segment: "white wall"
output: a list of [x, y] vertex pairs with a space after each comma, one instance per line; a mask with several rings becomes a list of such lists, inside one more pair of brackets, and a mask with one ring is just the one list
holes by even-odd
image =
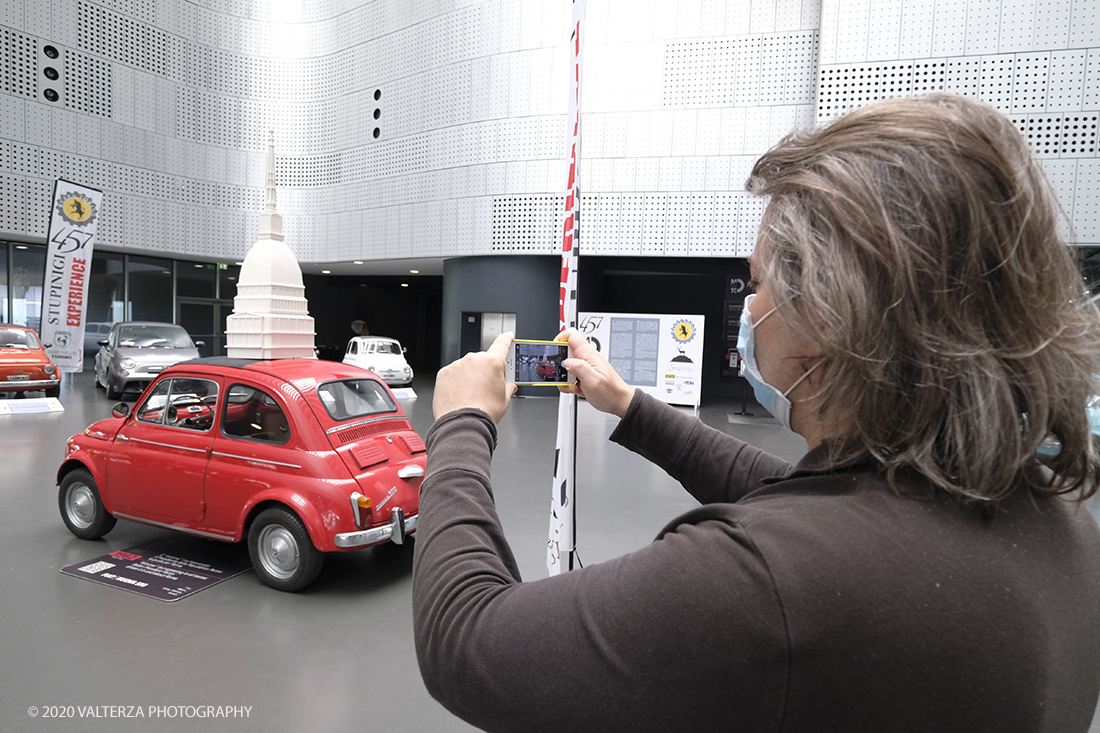
[[[99, 242], [113, 248], [232, 260], [241, 258], [255, 238], [263, 193], [263, 146], [267, 129], [276, 130], [280, 206], [289, 243], [303, 262], [556, 251], [562, 221], [569, 0], [397, 0], [308, 2], [244, 0], [9, 0], [0, 6], [0, 236], [45, 237], [51, 181], [61, 176], [105, 189]], [[745, 256], [751, 249], [762, 206], [742, 189], [753, 160], [794, 126], [813, 124], [878, 97], [941, 89], [988, 99], [1029, 134], [1069, 218], [1063, 232], [1078, 244], [1100, 244], [1096, 128], [1100, 107], [1100, 2], [1088, 0], [588, 0], [582, 159], [584, 252], [614, 255]], [[56, 62], [42, 54], [47, 43], [62, 51]], [[56, 83], [42, 76], [47, 65], [62, 72]], [[43, 99], [47, 87], [60, 93], [57, 103]]]

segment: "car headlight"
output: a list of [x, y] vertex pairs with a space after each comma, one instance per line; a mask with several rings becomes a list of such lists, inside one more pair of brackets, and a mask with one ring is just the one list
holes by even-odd
[[131, 358], [123, 358], [119, 363], [120, 368], [127, 370], [130, 370], [136, 367], [137, 364], [135, 360]]
[[373, 372], [375, 371], [375, 367], [373, 366], [369, 366], [368, 365], [367, 370]]
[[44, 368], [44, 372], [48, 375], [53, 375], [56, 370], [55, 366], [51, 364], [47, 364]]

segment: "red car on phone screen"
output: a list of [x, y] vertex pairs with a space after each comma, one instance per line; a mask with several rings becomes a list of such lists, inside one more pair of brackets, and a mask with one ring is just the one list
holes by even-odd
[[78, 538], [95, 539], [109, 532], [120, 518], [229, 542], [246, 541], [255, 570], [267, 585], [294, 592], [310, 584], [320, 572], [325, 553], [354, 550], [385, 542], [401, 543], [417, 526], [419, 486], [425, 471], [425, 447], [387, 386], [371, 373], [354, 366], [310, 359], [251, 360], [216, 357], [183, 362], [165, 370], [144, 392], [131, 413], [124, 404], [116, 405], [113, 417], [95, 423], [68, 441], [65, 457], [58, 472], [60, 512], [66, 525]]

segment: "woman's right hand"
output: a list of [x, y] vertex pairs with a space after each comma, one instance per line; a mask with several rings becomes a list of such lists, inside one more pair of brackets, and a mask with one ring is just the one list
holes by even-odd
[[599, 411], [624, 417], [634, 395], [634, 388], [627, 385], [598, 350], [582, 335], [574, 329], [568, 329], [556, 336], [555, 341], [567, 341], [572, 351], [572, 357], [564, 361], [563, 365], [569, 373], [577, 379], [577, 383], [559, 387], [560, 392], [582, 396]]

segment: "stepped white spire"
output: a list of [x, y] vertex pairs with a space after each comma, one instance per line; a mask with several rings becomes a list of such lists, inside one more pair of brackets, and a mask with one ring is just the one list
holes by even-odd
[[282, 218], [276, 211], [276, 189], [275, 166], [274, 135], [273, 131], [269, 131], [267, 154], [265, 182], [266, 191], [265, 198], [265, 208], [260, 218], [259, 238], [279, 241], [283, 241]]
[[276, 211], [274, 132], [270, 132], [267, 152], [265, 211], [260, 215], [259, 238], [246, 257], [239, 276], [233, 314], [227, 318], [226, 339], [228, 357], [265, 359], [295, 357], [314, 358], [314, 320], [308, 314], [301, 271], [296, 259], [283, 239], [281, 216]]

